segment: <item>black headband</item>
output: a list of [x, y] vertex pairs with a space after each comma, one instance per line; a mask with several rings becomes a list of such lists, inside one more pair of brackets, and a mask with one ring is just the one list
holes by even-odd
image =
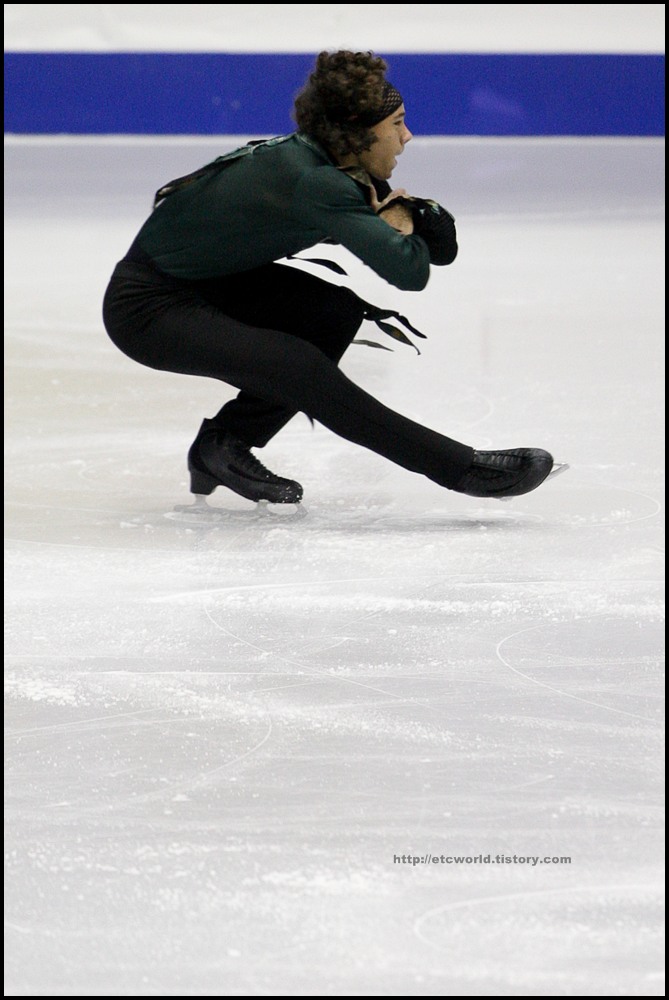
[[390, 83], [386, 81], [383, 88], [381, 103], [378, 107], [358, 114], [354, 113], [346, 116], [331, 116], [331, 120], [342, 124], [359, 125], [366, 127], [372, 127], [387, 118], [403, 104], [403, 98], [397, 89]]

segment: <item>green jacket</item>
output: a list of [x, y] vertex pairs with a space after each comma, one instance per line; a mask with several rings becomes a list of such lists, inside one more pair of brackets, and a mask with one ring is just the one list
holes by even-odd
[[341, 244], [391, 284], [405, 290], [421, 290], [428, 284], [431, 255], [424, 239], [418, 235], [403, 236], [376, 215], [370, 205], [367, 187], [339, 168], [319, 144], [302, 133], [295, 133], [263, 142], [247, 145], [215, 160], [200, 171], [165, 186], [156, 197], [164, 196], [139, 232], [135, 242], [165, 273], [194, 281], [244, 271], [290, 256], [324, 241]]

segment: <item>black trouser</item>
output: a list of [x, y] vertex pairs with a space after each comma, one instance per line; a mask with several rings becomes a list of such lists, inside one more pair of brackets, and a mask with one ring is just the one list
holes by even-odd
[[336, 365], [362, 323], [365, 303], [349, 290], [287, 265], [272, 264], [228, 277], [196, 282], [173, 279], [143, 264], [123, 260], [115, 269], [105, 295], [102, 317], [111, 340], [129, 357], [152, 368], [219, 379], [242, 390], [238, 396], [223, 406], [213, 421], [251, 446], [262, 447], [299, 410], [344, 438], [365, 447], [414, 472], [421, 473], [443, 486], [454, 487], [473, 460], [473, 449], [426, 428], [389, 409], [349, 380]]

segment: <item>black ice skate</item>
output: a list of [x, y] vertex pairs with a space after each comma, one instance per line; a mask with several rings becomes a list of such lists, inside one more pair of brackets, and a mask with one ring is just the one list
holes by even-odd
[[204, 420], [197, 437], [189, 451], [188, 460], [191, 493], [202, 496], [209, 496], [217, 486], [224, 486], [245, 498], [255, 502], [264, 501], [276, 504], [298, 504], [302, 498], [303, 488], [299, 483], [277, 476], [264, 467], [245, 443], [219, 428], [209, 420]]
[[462, 477], [453, 489], [458, 492], [471, 496], [504, 499], [529, 493], [543, 483], [554, 470], [554, 459], [549, 453], [541, 449], [521, 448], [503, 451], [475, 451], [472, 465]]

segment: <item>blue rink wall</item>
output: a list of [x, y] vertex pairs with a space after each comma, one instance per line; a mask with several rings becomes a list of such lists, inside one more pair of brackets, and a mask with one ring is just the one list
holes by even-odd
[[[279, 134], [293, 129], [289, 108], [315, 61], [310, 53], [21, 52], [5, 53], [5, 132], [13, 134], [157, 134], [172, 135]], [[389, 77], [406, 98], [409, 126], [416, 135], [538, 136], [664, 136], [664, 56], [659, 54], [582, 54], [396, 53], [386, 56]]]

